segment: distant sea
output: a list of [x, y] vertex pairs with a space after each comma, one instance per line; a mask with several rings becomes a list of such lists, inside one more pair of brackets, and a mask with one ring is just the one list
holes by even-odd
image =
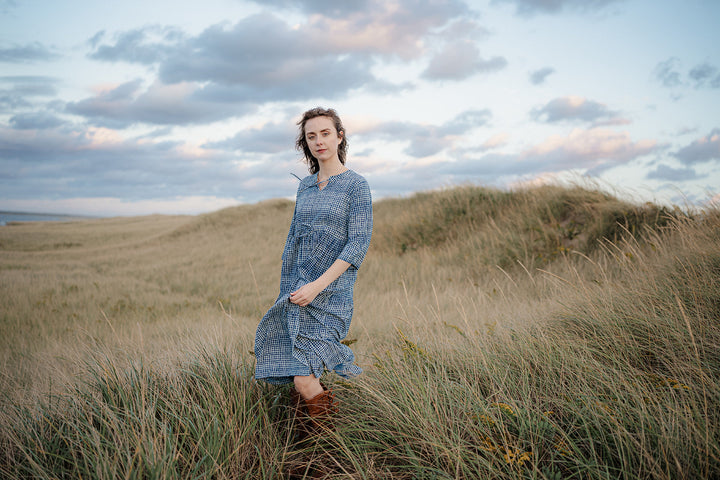
[[92, 217], [75, 216], [71, 215], [55, 214], [23, 213], [25, 212], [8, 212], [0, 211], [0, 226], [5, 226], [11, 222], [25, 222], [48, 221], [68, 221], [91, 218]]

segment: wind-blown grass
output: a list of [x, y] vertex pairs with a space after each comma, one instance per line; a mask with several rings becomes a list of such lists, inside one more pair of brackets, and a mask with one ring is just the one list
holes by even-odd
[[[601, 286], [575, 284], [579, 298], [542, 323], [502, 334], [446, 330], [441, 338], [420, 333], [417, 341], [398, 331], [397, 345], [378, 357], [377, 371], [364, 392], [371, 398], [352, 400], [362, 412], [352, 419], [380, 418], [387, 422], [377, 430], [394, 432], [376, 450], [391, 463], [395, 457], [406, 458], [417, 472], [437, 472], [439, 478], [711, 478], [720, 472], [720, 438], [718, 406], [720, 399], [720, 349], [717, 231], [708, 230], [709, 237], [694, 239], [715, 241], [714, 253], [700, 243], [688, 246], [688, 231], [682, 227], [684, 250], [669, 263], [664, 255], [624, 260], [617, 277], [624, 280]], [[591, 289], [593, 302], [586, 302], [584, 288]], [[355, 431], [364, 431], [361, 420]]]
[[[80, 379], [29, 400], [8, 390], [2, 422], [0, 475], [11, 478], [288, 478], [287, 471], [310, 460], [324, 465], [330, 478], [439, 478], [635, 479], [714, 478], [720, 474], [720, 214], [713, 207], [690, 215], [654, 206], [631, 206], [593, 191], [546, 189], [507, 193], [468, 188], [379, 203], [376, 207], [376, 241], [360, 274], [352, 339], [365, 373], [353, 382], [327, 377], [341, 403], [336, 430], [311, 444], [294, 444], [287, 390], [258, 384], [252, 379], [251, 334], [257, 319], [247, 322], [240, 312], [262, 310], [254, 305], [241, 307], [229, 293], [227, 304], [214, 305], [226, 324], [200, 323], [216, 333], [195, 336], [170, 329], [163, 348], [126, 344], [146, 312], [121, 312], [100, 322], [113, 333], [97, 332], [67, 360]], [[187, 218], [145, 241], [147, 253], [126, 254], [138, 266], [157, 249], [199, 252], [196, 241], [217, 244], [201, 258], [219, 265], [227, 258], [218, 248], [237, 239], [235, 223], [269, 221], [262, 210], [287, 213], [283, 202], [202, 216], [197, 223]], [[222, 273], [151, 264], [158, 276], [183, 276], [177, 287], [180, 296], [189, 291], [188, 283], [222, 284]], [[246, 245], [246, 254], [265, 267], [246, 271], [247, 301], [263, 303], [256, 292], [266, 289], [275, 260], [261, 262], [259, 249]], [[193, 311], [217, 319], [209, 304]], [[566, 234], [569, 218], [579, 219], [571, 238]], [[282, 239], [282, 227], [268, 227], [267, 231]], [[28, 263], [15, 249], [13, 264]], [[515, 237], [515, 245], [503, 250], [498, 245]], [[91, 288], [76, 280], [79, 296]], [[16, 303], [23, 304], [21, 294], [13, 290]], [[498, 269], [492, 258], [505, 258]], [[162, 294], [155, 303], [164, 310]], [[81, 243], [70, 236], [62, 242]]]

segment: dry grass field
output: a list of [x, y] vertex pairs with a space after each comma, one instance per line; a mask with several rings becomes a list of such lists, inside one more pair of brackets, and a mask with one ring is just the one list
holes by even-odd
[[257, 384], [252, 378], [252, 344], [256, 324], [278, 294], [280, 257], [293, 209], [292, 201], [276, 200], [195, 216], [156, 216], [10, 225], [0, 228], [0, 406], [0, 477], [12, 478], [285, 478], [293, 466], [309, 460], [325, 465], [329, 478], [375, 479], [528, 478], [629, 479], [720, 478], [720, 213], [714, 206], [698, 212], [629, 203], [587, 188], [544, 187], [510, 192], [467, 186], [377, 202], [372, 245], [356, 285], [353, 324], [348, 338], [365, 373], [353, 382], [327, 376], [342, 403], [336, 431], [308, 447], [293, 446], [286, 389]]

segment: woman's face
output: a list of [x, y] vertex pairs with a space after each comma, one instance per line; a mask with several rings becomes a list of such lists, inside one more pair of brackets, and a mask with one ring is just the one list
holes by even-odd
[[334, 158], [339, 160], [338, 155], [338, 147], [342, 141], [342, 133], [338, 134], [335, 128], [333, 120], [329, 117], [323, 116], [319, 116], [308, 120], [305, 124], [305, 139], [312, 154], [320, 163]]

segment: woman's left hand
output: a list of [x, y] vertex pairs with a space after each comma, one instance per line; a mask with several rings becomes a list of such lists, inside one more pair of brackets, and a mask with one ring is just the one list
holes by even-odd
[[320, 292], [321, 290], [315, 282], [311, 282], [304, 285], [295, 291], [290, 293], [289, 300], [293, 303], [303, 307], [306, 306], [312, 302]]

